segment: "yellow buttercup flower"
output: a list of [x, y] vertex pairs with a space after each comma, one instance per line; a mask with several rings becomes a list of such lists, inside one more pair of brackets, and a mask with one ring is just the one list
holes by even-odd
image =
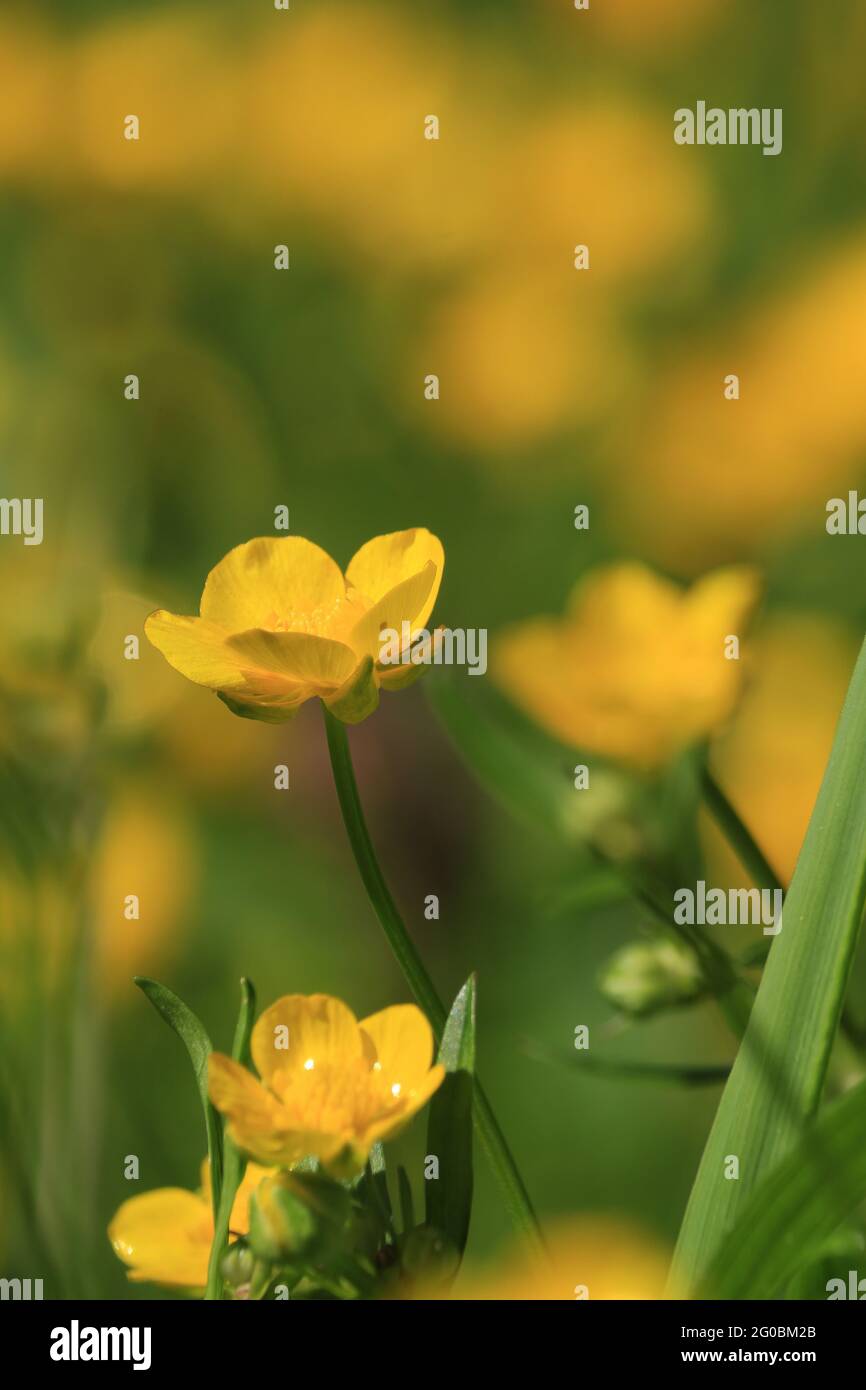
[[287, 1167], [313, 1155], [332, 1176], [343, 1178], [361, 1170], [374, 1143], [395, 1137], [437, 1089], [445, 1075], [442, 1065], [432, 1066], [433, 1037], [429, 1022], [415, 1005], [395, 1005], [358, 1022], [347, 1005], [328, 995], [289, 995], [280, 999], [261, 1015], [252, 1032], [251, 1054], [262, 1080], [228, 1057], [214, 1052], [209, 1058], [209, 1090], [212, 1103], [229, 1118], [229, 1133], [240, 1148], [267, 1164]]
[[[108, 1227], [108, 1236], [115, 1252], [130, 1268], [128, 1278], [133, 1281], [199, 1289], [206, 1287], [210, 1252], [214, 1234], [208, 1163], [206, 1159], [202, 1166], [202, 1188], [199, 1193], [177, 1188], [158, 1189], [135, 1196], [122, 1203]], [[249, 1231], [249, 1199], [269, 1170], [250, 1162], [236, 1194], [230, 1219], [230, 1242]]]
[[518, 624], [503, 635], [493, 653], [492, 672], [506, 692], [540, 724], [565, 743], [647, 771], [658, 768], [678, 752], [716, 729], [731, 713], [741, 686], [741, 662], [726, 655], [726, 639], [738, 636], [757, 599], [758, 582], [755, 570], [736, 566], [707, 575], [686, 592], [636, 562], [609, 566], [583, 579], [574, 590], [564, 619], [539, 618]]
[[356, 723], [372, 713], [378, 704], [379, 688], [398, 689], [422, 672], [422, 665], [397, 664], [390, 649], [388, 664], [381, 661], [383, 632], [399, 634], [401, 656], [428, 620], [438, 592], [445, 560], [441, 542], [427, 530], [418, 528], [372, 538], [357, 552], [344, 573], [322, 548], [301, 537], [259, 538], [235, 547], [209, 574], [202, 594], [199, 617], [183, 617], [159, 609], [145, 621], [146, 635], [174, 668], [195, 682], [215, 691], [235, 713], [279, 723], [292, 717], [302, 703], [316, 695], [343, 722]]

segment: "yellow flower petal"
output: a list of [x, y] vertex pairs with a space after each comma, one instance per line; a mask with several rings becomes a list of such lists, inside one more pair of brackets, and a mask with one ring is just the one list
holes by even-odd
[[307, 687], [311, 696], [337, 690], [353, 672], [357, 664], [357, 657], [351, 648], [340, 642], [319, 636], [302, 633], [254, 629], [234, 634], [226, 639], [226, 646], [237, 658], [251, 692], [275, 692], [280, 688], [300, 692], [301, 687]]
[[419, 628], [423, 627], [423, 621], [418, 621], [417, 614], [428, 615], [432, 608], [432, 602], [428, 602], [429, 596], [438, 585], [440, 574], [431, 560], [419, 572], [406, 578], [391, 589], [370, 608], [352, 630], [349, 639], [356, 652], [372, 655], [378, 661], [382, 648], [382, 633], [386, 631], [395, 632], [402, 641], [404, 623], [408, 624], [408, 646]]
[[655, 574], [647, 567], [636, 561], [607, 566], [589, 573], [574, 586], [568, 602], [569, 614], [576, 619], [587, 632], [608, 636], [613, 632], [625, 644], [632, 639], [645, 641], [648, 634], [662, 633], [676, 615], [683, 596], [682, 591], [670, 581]]
[[389, 1007], [361, 1021], [361, 1031], [372, 1041], [378, 1066], [389, 1089], [398, 1086], [400, 1095], [406, 1095], [422, 1084], [428, 1073], [433, 1059], [434, 1041], [430, 1024], [419, 1008], [413, 1003]]
[[710, 573], [698, 580], [684, 598], [684, 609], [690, 629], [695, 637], [721, 645], [728, 634], [739, 634], [739, 627], [747, 621], [758, 601], [761, 590], [760, 576], [757, 570], [749, 566], [733, 566]]
[[385, 1142], [397, 1136], [408, 1124], [414, 1116], [427, 1102], [443, 1082], [445, 1075], [445, 1068], [438, 1064], [432, 1068], [415, 1088], [408, 1093], [404, 1103], [399, 1110], [376, 1119], [365, 1128], [362, 1142], [368, 1153], [374, 1142]]
[[755, 572], [740, 568], [709, 575], [687, 592], [639, 564], [614, 565], [586, 577], [574, 590], [566, 616], [562, 620], [540, 619], [516, 625], [497, 642], [493, 656], [493, 672], [508, 692], [557, 737], [576, 748], [592, 751], [647, 771], [658, 768], [684, 748], [716, 731], [730, 714], [742, 685], [741, 662], [726, 659], [725, 637], [738, 635], [758, 592]]
[[259, 1081], [243, 1066], [223, 1054], [213, 1052], [208, 1059], [208, 1090], [210, 1098], [216, 1108], [244, 1125], [264, 1129], [278, 1126], [280, 1122], [280, 1105]]
[[210, 1205], [202, 1197], [182, 1189], [166, 1188], [138, 1195], [122, 1203], [109, 1226], [108, 1234], [115, 1253], [132, 1268], [130, 1278], [170, 1285], [205, 1287], [213, 1226]]
[[252, 540], [234, 548], [209, 573], [201, 600], [201, 616], [228, 631], [237, 632], [280, 624], [285, 630], [324, 633], [329, 620], [345, 597], [345, 582], [337, 564], [322, 548], [302, 537], [265, 537]]
[[254, 1027], [251, 1040], [251, 1053], [257, 1069], [265, 1082], [269, 1082], [279, 1073], [311, 1068], [309, 1064], [331, 1063], [337, 1066], [363, 1055], [362, 1036], [355, 1016], [343, 1002], [329, 995], [307, 995], [291, 995], [281, 998], [261, 1015]]
[[358, 550], [347, 568], [346, 579], [349, 585], [357, 589], [369, 600], [376, 603], [405, 580], [417, 575], [432, 561], [436, 571], [432, 586], [415, 612], [408, 612], [403, 615], [417, 627], [425, 625], [435, 603], [444, 567], [444, 551], [440, 539], [424, 528], [414, 528], [373, 538]]
[[226, 634], [213, 624], [198, 618], [181, 616], [159, 609], [145, 620], [145, 633], [149, 640], [162, 654], [172, 667], [194, 682], [211, 688], [231, 690], [245, 685], [238, 659], [225, 645]]

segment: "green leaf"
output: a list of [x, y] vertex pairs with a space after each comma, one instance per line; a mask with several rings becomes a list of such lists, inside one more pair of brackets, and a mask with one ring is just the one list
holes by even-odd
[[[227, 1247], [231, 1214], [236, 1194], [245, 1173], [247, 1160], [230, 1138], [224, 1122], [222, 1129], [223, 1155], [223, 1171], [219, 1204], [215, 1216], [214, 1235], [210, 1255], [205, 1300], [219, 1300], [223, 1286], [221, 1263]], [[255, 1015], [256, 995], [252, 982], [243, 977], [240, 982], [241, 999], [232, 1048], [232, 1058], [243, 1065], [248, 1063], [250, 1038]]]
[[534, 830], [567, 837], [579, 802], [575, 797], [571, 780], [552, 757], [539, 757], [537, 746], [515, 733], [506, 720], [493, 717], [487, 709], [482, 710], [478, 699], [467, 694], [463, 683], [449, 673], [437, 674], [437, 678], [426, 682], [424, 688], [435, 713], [464, 760], [488, 792], [520, 819], [531, 824]]
[[827, 1106], [785, 1158], [759, 1183], [741, 1209], [737, 1221], [720, 1246], [706, 1278], [703, 1296], [722, 1299], [769, 1299], [782, 1296], [789, 1281], [820, 1254], [843, 1221], [866, 1198], [866, 1082], [861, 1083]]
[[592, 1056], [587, 1052], [565, 1056], [533, 1044], [529, 1049], [530, 1055], [576, 1074], [583, 1072], [642, 1082], [673, 1083], [688, 1087], [719, 1085], [727, 1079], [731, 1069], [728, 1064], [688, 1064], [634, 1061], [626, 1058], [621, 1059]]
[[250, 1060], [249, 1044], [255, 1018], [256, 992], [252, 982], [243, 976], [240, 981], [241, 1001], [234, 1036], [231, 1057], [241, 1065], [249, 1066]]
[[163, 1019], [183, 1042], [191, 1061], [205, 1117], [214, 1219], [218, 1213], [222, 1182], [222, 1136], [220, 1123], [216, 1112], [209, 1099], [207, 1077], [208, 1058], [213, 1049], [210, 1039], [198, 1018], [180, 998], [164, 985], [145, 977], [135, 977], [134, 982], [143, 992]]
[[[792, 1149], [820, 1101], [866, 897], [866, 643], [857, 662], [819, 794], [784, 907], [782, 930], [773, 942], [749, 1023], [708, 1140], [681, 1229], [672, 1278], [678, 1287], [696, 1288], [725, 1235], [739, 1218], [754, 1187]], [[723, 1170], [728, 1154], [739, 1158], [739, 1180], [726, 1180]]]
[[414, 1203], [411, 1185], [406, 1169], [401, 1165], [397, 1169], [399, 1195], [403, 1233], [407, 1233], [415, 1226]]
[[437, 1158], [439, 1177], [425, 1180], [425, 1201], [426, 1223], [444, 1234], [461, 1254], [465, 1248], [469, 1227], [473, 1190], [472, 1123], [475, 1056], [475, 1020], [476, 982], [473, 974], [457, 995], [448, 1017], [437, 1059], [446, 1069], [445, 1079], [431, 1101], [428, 1123], [427, 1154]]

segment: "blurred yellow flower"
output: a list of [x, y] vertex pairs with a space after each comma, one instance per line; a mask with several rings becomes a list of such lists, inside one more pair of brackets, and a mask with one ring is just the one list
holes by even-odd
[[[837, 621], [814, 615], [794, 614], [776, 618], [750, 642], [749, 685], [731, 726], [713, 749], [712, 760], [718, 779], [784, 883], [790, 881], [822, 779], [859, 646], [858, 634]], [[742, 870], [726, 842], [707, 820], [702, 827], [718, 880], [742, 883]]]
[[743, 566], [707, 575], [686, 592], [636, 562], [608, 566], [580, 581], [571, 596], [566, 617], [529, 619], [505, 631], [494, 648], [492, 674], [511, 697], [553, 735], [568, 744], [647, 771], [659, 767], [678, 752], [716, 729], [730, 715], [741, 686], [741, 661], [725, 658], [726, 637], [738, 636], [758, 596], [757, 573]]
[[[683, 162], [671, 138], [670, 121], [616, 93], [581, 103], [555, 107], [527, 124], [526, 133], [516, 139], [503, 196], [507, 201], [496, 220], [510, 226], [509, 251], [511, 274], [516, 256], [531, 264], [541, 262], [561, 269], [559, 294], [565, 294], [568, 280], [581, 292], [575, 312], [585, 313], [585, 300], [638, 277], [657, 276], [661, 266], [672, 264], [686, 252], [695, 261], [706, 248], [702, 239], [711, 231], [709, 187], [694, 166]], [[571, 260], [576, 243], [589, 247], [591, 270], [575, 273]]]
[[[747, 555], [804, 525], [811, 535], [824, 534], [826, 499], [846, 495], [862, 475], [862, 455], [866, 442], [866, 354], [851, 350], [866, 311], [866, 237], [832, 247], [821, 257], [805, 252], [793, 266], [790, 288], [706, 343], [691, 342], [685, 356], [641, 403], [620, 449], [621, 469], [608, 475], [616, 490], [616, 514], [622, 518], [624, 539], [666, 562], [695, 569]], [[725, 397], [728, 376], [739, 377], [739, 399]]]
[[[132, 779], [110, 798], [96, 844], [91, 848], [89, 883], [89, 921], [92, 925], [94, 966], [101, 995], [111, 1002], [130, 1001], [135, 993], [131, 983], [133, 975], [153, 975], [181, 952], [188, 936], [187, 910], [193, 901], [199, 874], [199, 850], [195, 830], [183, 804], [145, 780]], [[128, 919], [123, 909], [129, 895], [137, 896], [139, 917]]]
[[308, 1156], [316, 1156], [331, 1175], [342, 1178], [360, 1172], [374, 1143], [395, 1137], [435, 1092], [445, 1075], [442, 1065], [433, 1065], [433, 1035], [428, 1021], [415, 1005], [392, 1006], [359, 1022], [343, 1002], [327, 995], [285, 995], [261, 1015], [252, 1032], [251, 1054], [262, 1081], [227, 1056], [214, 1052], [209, 1059], [209, 1092], [214, 1105], [229, 1118], [229, 1134], [242, 1150], [271, 1165], [289, 1166]]
[[[441, 299], [432, 312], [411, 360], [412, 381], [424, 379], [425, 365], [434, 361], [444, 389], [434, 409], [415, 392], [417, 419], [478, 450], [519, 449], [554, 432], [560, 432], [598, 418], [623, 391], [629, 375], [629, 356], [622, 335], [597, 297], [576, 304], [576, 285], [534, 265], [516, 277], [510, 267], [474, 275], [466, 285]], [[403, 387], [409, 397], [409, 370]]]
[[622, 1221], [604, 1217], [587, 1217], [561, 1221], [547, 1240], [547, 1262], [517, 1249], [488, 1274], [470, 1274], [456, 1285], [449, 1298], [460, 1301], [505, 1301], [662, 1300], [670, 1259], [662, 1247], [652, 1238]]
[[[133, 1281], [200, 1289], [206, 1286], [210, 1251], [214, 1233], [208, 1163], [205, 1159], [201, 1170], [202, 1188], [198, 1193], [178, 1188], [159, 1189], [134, 1196], [121, 1204], [108, 1227], [108, 1236], [115, 1253], [130, 1268], [128, 1278]], [[251, 1196], [269, 1171], [250, 1162], [236, 1194], [230, 1219], [230, 1242], [249, 1231], [249, 1204]]]
[[441, 542], [427, 530], [418, 528], [377, 537], [363, 545], [350, 562], [345, 577], [326, 551], [302, 537], [258, 538], [235, 548], [210, 572], [202, 596], [199, 617], [183, 617], [159, 609], [146, 620], [145, 634], [178, 672], [218, 693], [235, 713], [278, 723], [290, 718], [306, 700], [319, 696], [335, 716], [347, 723], [357, 723], [376, 709], [380, 688], [399, 689], [420, 673], [424, 667], [380, 661], [383, 630], [414, 636], [423, 631], [436, 599], [445, 562]]
[[[295, 206], [299, 200], [344, 243], [387, 270], [454, 263], [472, 252], [491, 226], [489, 188], [495, 172], [499, 111], [477, 102], [478, 68], [464, 62], [444, 26], [420, 25], [389, 7], [369, 3], [321, 5], [294, 19], [289, 36], [270, 38], [254, 52], [247, 71], [247, 105], [252, 115], [248, 162], [258, 191]], [[459, 131], [459, 139], [424, 140], [424, 119], [433, 110], [442, 121], [443, 132]]]
[[[120, 188], [172, 187], [185, 192], [219, 183], [236, 157], [235, 143], [241, 134], [237, 54], [213, 24], [203, 23], [199, 15], [191, 12], [113, 20], [87, 30], [73, 50], [75, 58], [70, 95], [72, 148], [77, 148], [79, 167], [84, 175]], [[125, 137], [125, 120], [131, 114], [139, 119], [139, 134], [135, 141]]]

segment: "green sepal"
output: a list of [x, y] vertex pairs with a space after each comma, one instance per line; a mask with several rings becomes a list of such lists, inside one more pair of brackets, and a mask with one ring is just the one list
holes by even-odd
[[376, 679], [373, 657], [368, 655], [359, 664], [353, 673], [336, 692], [325, 701], [327, 707], [333, 715], [343, 723], [352, 724], [358, 723], [374, 712], [379, 703], [379, 691]]
[[269, 724], [281, 724], [290, 721], [297, 713], [297, 706], [288, 707], [268, 706], [234, 700], [221, 691], [216, 691], [217, 697], [231, 713], [239, 717]]

